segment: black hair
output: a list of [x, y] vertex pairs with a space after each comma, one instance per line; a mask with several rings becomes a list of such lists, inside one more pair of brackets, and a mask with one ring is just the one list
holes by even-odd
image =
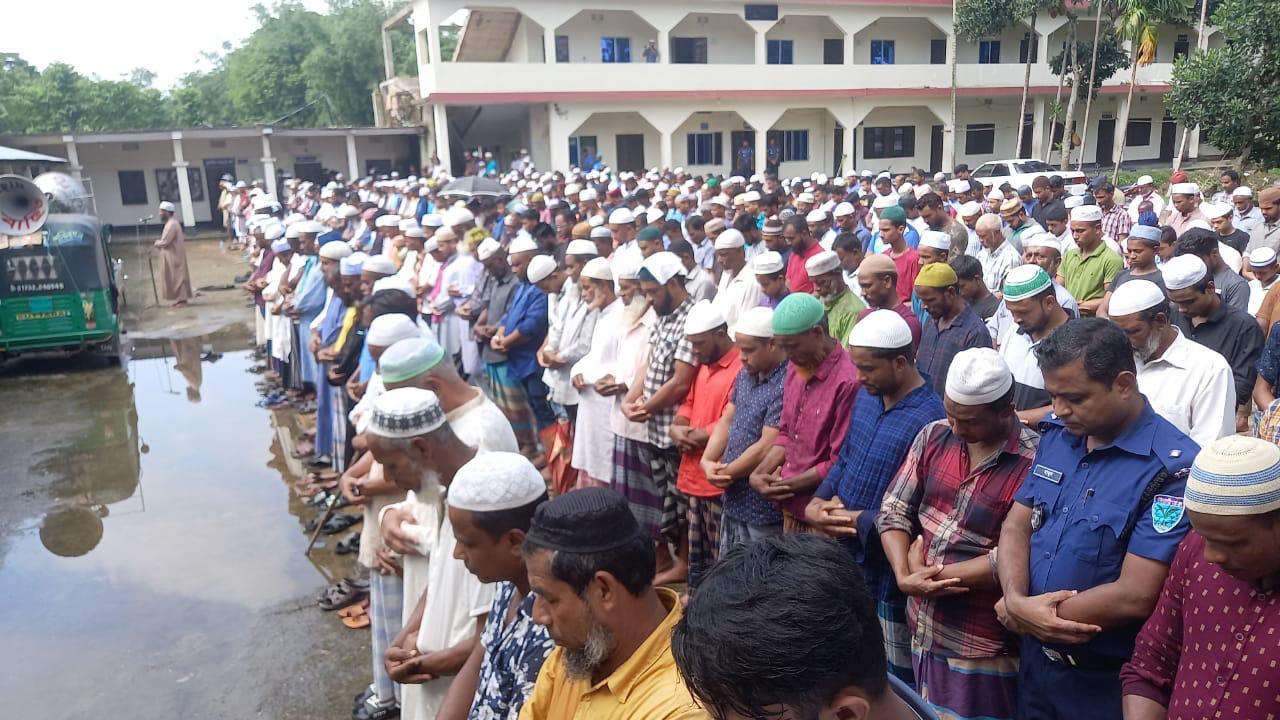
[[578, 218], [576, 212], [569, 208], [564, 207], [557, 209], [555, 216], [559, 217], [564, 217], [566, 220], [566, 224], [573, 225], [578, 222]]
[[1055, 190], [1062, 189], [1066, 186], [1064, 180], [1061, 176], [1055, 174], [1049, 177], [1049, 187]]
[[1066, 222], [1068, 218], [1068, 212], [1064, 205], [1055, 204], [1047, 207], [1045, 214], [1045, 221]]
[[691, 244], [685, 240], [681, 239], [677, 239], [671, 241], [667, 250], [675, 255], [683, 257], [686, 256], [691, 257], [695, 256], [693, 248]]
[[1170, 226], [1164, 225], [1159, 227], [1161, 234], [1160, 243], [1170, 245], [1176, 245], [1177, 241], [1177, 232]]
[[531, 233], [535, 239], [541, 239], [549, 237], [554, 238], [556, 235], [556, 231], [554, 227], [546, 223], [540, 223], [534, 227]]
[[655, 553], [653, 541], [646, 535], [638, 533], [620, 547], [605, 551], [590, 553], [576, 553], [548, 548], [538, 543], [535, 538], [526, 537], [523, 548], [526, 555], [539, 550], [550, 550], [554, 553], [551, 562], [552, 575], [558, 580], [567, 584], [578, 594], [582, 594], [597, 572], [605, 572], [611, 575], [634, 596], [638, 596], [651, 586], [655, 573]]
[[537, 221], [540, 219], [540, 213], [535, 209], [529, 208], [524, 211], [521, 215], [522, 219], [526, 220]]
[[1238, 184], [1240, 181], [1240, 177], [1238, 172], [1233, 169], [1227, 169], [1220, 173], [1220, 177], [1224, 176], [1230, 178], [1234, 182]]
[[902, 357], [911, 365], [915, 365], [915, 352], [912, 344], [908, 344], [898, 348], [866, 348], [873, 357], [880, 360], [887, 360], [891, 361], [895, 358]]
[[968, 171], [970, 169], [968, 165], [964, 163], [962, 163], [955, 166], [954, 171], [955, 174]]
[[808, 234], [809, 232], [807, 221], [803, 216], [797, 214], [787, 218], [783, 223], [784, 229], [789, 226], [804, 234]]
[[744, 234], [752, 230], [756, 230], [756, 223], [755, 218], [748, 213], [744, 212], [740, 212], [735, 215], [733, 222], [733, 228]]
[[663, 229], [664, 233], [681, 232], [681, 224], [678, 220], [672, 219], [668, 219], [663, 222]]
[[374, 318], [389, 314], [403, 314], [416, 320], [418, 316], [417, 300], [398, 289], [385, 289], [374, 293], [367, 299], [366, 304], [371, 310]]
[[934, 192], [929, 192], [923, 194], [915, 200], [918, 207], [941, 208], [943, 203], [941, 196]]
[[773, 706], [784, 705], [798, 717], [814, 717], [842, 688], [859, 687], [875, 700], [888, 692], [887, 667], [882, 632], [873, 600], [862, 573], [847, 551], [832, 540], [814, 535], [797, 534], [770, 537], [734, 548], [708, 572], [671, 635], [672, 654], [686, 686], [714, 718], [732, 713], [751, 718], [775, 717]]
[[1001, 397], [984, 404], [984, 408], [988, 411], [997, 414], [1002, 414], [1014, 405], [1015, 386], [1011, 386]]
[[1174, 245], [1174, 255], [1178, 256], [1193, 254], [1205, 259], [1218, 249], [1218, 241], [1216, 233], [1200, 228], [1192, 228], [1185, 231], [1178, 239]]
[[905, 211], [910, 211], [916, 209], [918, 203], [913, 193], [908, 193], [899, 196], [898, 205], [900, 207]]
[[969, 182], [969, 191], [972, 193], [984, 193], [984, 186], [981, 181], [975, 178], [971, 178], [968, 182]]
[[531, 503], [520, 507], [497, 511], [472, 511], [472, 521], [475, 526], [495, 539], [500, 537], [508, 531], [517, 529], [528, 533], [535, 512], [542, 503], [548, 500], [548, 495], [544, 492], [538, 499]]
[[833, 249], [845, 252], [854, 252], [863, 253], [862, 244], [855, 233], [847, 232], [839, 232], [832, 244]]
[[705, 225], [705, 219], [700, 216], [692, 215], [685, 219], [685, 227], [691, 230], [696, 230], [700, 231], [704, 229]]
[[1102, 180], [1103, 181], [1095, 185], [1092, 189], [1095, 190], [1101, 190], [1107, 193], [1114, 193], [1116, 188], [1110, 181]]
[[1110, 386], [1122, 372], [1136, 373], [1136, 367], [1131, 346], [1125, 333], [1115, 323], [1099, 318], [1072, 318], [1048, 334], [1036, 347], [1034, 351], [1042, 372], [1046, 373], [1066, 366], [1078, 360], [1082, 362], [1086, 375], [1090, 380]]
[[1050, 183], [1046, 176], [1041, 175], [1035, 177], [1032, 182], [1032, 188], [1035, 189], [1035, 188], [1048, 187]]
[[949, 263], [959, 280], [968, 280], [981, 279], [983, 274], [983, 270], [980, 262], [975, 257], [967, 255], [960, 255], [950, 260]]

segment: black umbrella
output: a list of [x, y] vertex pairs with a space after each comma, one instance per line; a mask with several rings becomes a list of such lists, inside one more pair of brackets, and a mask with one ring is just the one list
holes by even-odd
[[439, 193], [445, 196], [458, 196], [470, 198], [484, 197], [495, 198], [506, 196], [510, 196], [510, 192], [497, 181], [487, 177], [475, 176], [465, 176], [454, 180], [447, 184]]

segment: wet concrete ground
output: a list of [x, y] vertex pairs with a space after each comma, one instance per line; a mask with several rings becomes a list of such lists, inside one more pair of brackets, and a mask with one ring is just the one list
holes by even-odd
[[[31, 358], [0, 367], [0, 457], [5, 458], [0, 476], [0, 689], [6, 718], [348, 718], [353, 695], [369, 682], [368, 631], [351, 631], [315, 606], [315, 596], [333, 580], [355, 572], [352, 556], [335, 556], [330, 548], [342, 535], [325, 538], [308, 559], [302, 524], [316, 512], [293, 497], [290, 487], [303, 468], [285, 451], [295, 430], [293, 417], [257, 408], [251, 364], [249, 314], [241, 296], [225, 293], [226, 298], [204, 299], [188, 312], [150, 318], [150, 327], [129, 335], [135, 355], [123, 368], [108, 368], [103, 360]], [[168, 328], [178, 339], [163, 339]]]

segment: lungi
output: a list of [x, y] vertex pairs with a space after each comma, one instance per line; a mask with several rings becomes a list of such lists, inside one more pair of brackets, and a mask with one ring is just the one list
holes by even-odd
[[914, 647], [913, 664], [919, 693], [941, 718], [948, 720], [1012, 720], [1017, 713], [1019, 658], [1010, 655], [976, 658], [963, 658], [942, 656]]
[[522, 382], [510, 377], [507, 363], [486, 363], [485, 372], [488, 381], [490, 397], [507, 418], [510, 423], [522, 451], [535, 451], [538, 446], [538, 438], [534, 428], [534, 415]]
[[632, 512], [640, 526], [650, 538], [657, 540], [662, 537], [661, 528], [663, 505], [663, 490], [654, 482], [652, 466], [653, 447], [647, 443], [615, 435], [613, 476], [610, 485], [612, 489], [626, 498]]
[[662, 495], [660, 527], [662, 536], [668, 543], [678, 546], [682, 537], [687, 530], [687, 521], [688, 499], [676, 487], [678, 471], [682, 454], [676, 447], [662, 449], [655, 446], [652, 449], [651, 465], [654, 484]]
[[384, 655], [402, 628], [403, 596], [403, 582], [399, 576], [382, 574], [376, 568], [370, 572], [370, 600], [371, 638], [374, 686], [378, 702], [383, 705], [399, 700], [401, 686], [392, 680], [385, 668]]
[[701, 579], [718, 558], [723, 507], [720, 497], [710, 498], [687, 496], [688, 508], [687, 513], [689, 548], [688, 586], [691, 590], [696, 588]]

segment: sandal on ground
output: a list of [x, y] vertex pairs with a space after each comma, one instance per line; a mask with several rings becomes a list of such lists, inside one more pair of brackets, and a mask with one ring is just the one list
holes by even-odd
[[343, 625], [350, 629], [361, 629], [368, 628], [371, 623], [371, 618], [367, 611], [367, 608], [358, 604], [354, 607], [360, 608], [358, 612], [340, 618]]
[[321, 527], [323, 533], [329, 535], [337, 534], [361, 522], [363, 518], [361, 515], [345, 513], [341, 514], [336, 514], [327, 522]]
[[353, 617], [364, 614], [367, 614], [369, 605], [369, 598], [365, 598], [359, 602], [348, 606], [338, 611], [337, 614], [340, 617]]
[[339, 542], [335, 547], [335, 554], [350, 554], [358, 552], [360, 545], [360, 533], [354, 533], [344, 540]]
[[400, 717], [400, 706], [394, 703], [384, 705], [376, 703], [376, 701], [366, 701], [356, 708], [352, 717], [353, 720], [393, 720]]
[[333, 611], [341, 609], [365, 599], [369, 594], [368, 590], [330, 588], [329, 592], [317, 602], [321, 609], [327, 611]]

